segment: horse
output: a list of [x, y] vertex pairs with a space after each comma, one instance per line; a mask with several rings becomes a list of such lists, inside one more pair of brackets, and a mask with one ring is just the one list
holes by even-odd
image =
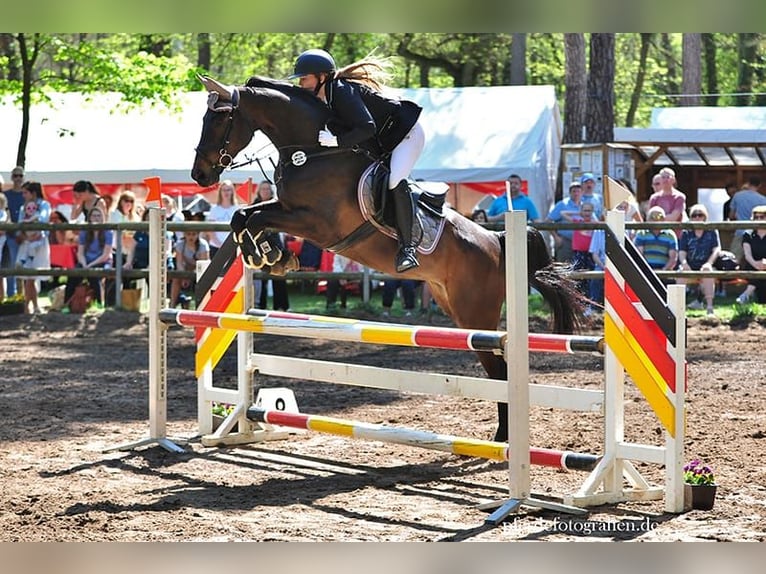
[[[232, 219], [232, 227], [248, 266], [258, 268], [264, 265], [277, 275], [297, 266], [293, 254], [280, 252], [267, 246], [259, 252], [258, 239], [265, 230], [277, 230], [308, 239], [324, 249], [332, 250], [383, 273], [427, 282], [437, 303], [459, 328], [497, 330], [505, 294], [505, 233], [486, 229], [448, 207], [442, 212], [445, 223], [439, 242], [431, 253], [420, 257], [420, 266], [400, 274], [395, 273], [393, 262], [397, 247], [396, 239], [379, 232], [360, 233], [365, 221], [356, 195], [361, 176], [376, 159], [367, 149], [321, 148], [317, 141], [317, 132], [325, 126], [331, 112], [321, 100], [308, 91], [284, 81], [254, 76], [243, 86], [226, 86], [211, 78], [199, 76], [209, 95], [191, 175], [200, 186], [207, 187], [218, 182], [224, 169], [235, 167], [234, 157], [249, 144], [256, 130], [262, 131], [279, 152], [279, 160], [274, 171], [279, 198], [243, 208]], [[573, 280], [567, 276], [567, 267], [552, 261], [540, 231], [527, 226], [528, 281], [543, 297], [551, 311], [552, 331], [572, 334], [579, 326], [584, 301]], [[484, 351], [476, 353], [489, 378], [507, 380], [507, 365], [502, 356]], [[498, 403], [498, 425], [493, 440], [505, 443], [508, 438], [508, 411], [506, 403]]]

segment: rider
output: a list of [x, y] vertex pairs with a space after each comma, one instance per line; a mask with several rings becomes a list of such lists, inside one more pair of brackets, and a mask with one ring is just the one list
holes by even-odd
[[312, 92], [329, 106], [334, 116], [318, 134], [318, 144], [328, 147], [350, 147], [375, 141], [384, 153], [390, 153], [390, 171], [388, 185], [393, 194], [399, 243], [399, 249], [395, 259], [396, 271], [401, 273], [419, 265], [416, 255], [416, 245], [412, 233], [415, 206], [407, 179], [424, 146], [425, 134], [418, 120], [422, 108], [411, 101], [393, 99], [382, 95], [383, 81], [388, 78], [388, 61], [368, 57], [338, 70], [332, 56], [322, 49], [310, 49], [300, 54], [295, 63], [294, 72], [288, 79], [299, 78], [299, 86]]

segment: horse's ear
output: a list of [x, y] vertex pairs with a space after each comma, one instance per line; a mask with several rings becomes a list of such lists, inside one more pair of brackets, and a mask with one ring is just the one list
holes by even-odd
[[233, 101], [236, 88], [230, 86], [226, 86], [214, 79], [209, 77], [197, 74], [198, 78], [206, 89], [210, 92], [214, 92], [220, 95], [222, 99], [225, 99], [229, 101]]

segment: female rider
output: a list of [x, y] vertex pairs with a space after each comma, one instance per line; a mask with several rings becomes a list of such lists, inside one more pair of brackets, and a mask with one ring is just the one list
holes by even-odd
[[332, 56], [322, 49], [311, 49], [300, 54], [295, 63], [294, 72], [288, 79], [298, 78], [300, 87], [311, 91], [333, 110], [334, 116], [318, 134], [318, 144], [328, 147], [374, 146], [390, 155], [390, 170], [388, 186], [393, 195], [399, 244], [399, 249], [395, 259], [395, 270], [400, 273], [419, 266], [416, 256], [416, 244], [413, 240], [412, 229], [415, 207], [407, 179], [424, 146], [425, 140], [424, 130], [418, 121], [422, 108], [411, 101], [393, 99], [382, 95], [383, 81], [388, 78], [388, 61], [368, 57], [338, 70]]

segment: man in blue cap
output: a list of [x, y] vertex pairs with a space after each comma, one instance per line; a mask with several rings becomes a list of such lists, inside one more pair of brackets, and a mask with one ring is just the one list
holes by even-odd
[[595, 189], [596, 181], [593, 173], [587, 172], [580, 177], [580, 183], [583, 191], [582, 198], [582, 202], [591, 203], [594, 207], [594, 217], [599, 220], [603, 220], [603, 200], [601, 195], [595, 193]]

